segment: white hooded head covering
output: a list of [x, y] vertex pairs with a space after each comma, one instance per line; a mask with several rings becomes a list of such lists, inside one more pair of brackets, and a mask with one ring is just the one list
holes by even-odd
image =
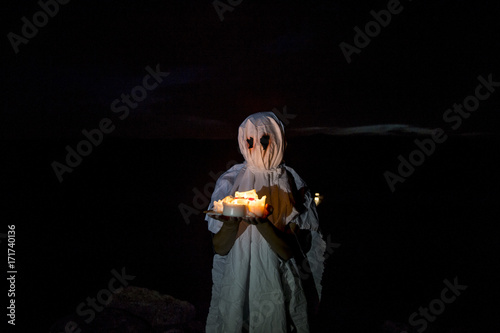
[[286, 145], [284, 127], [281, 121], [271, 112], [260, 112], [251, 115], [245, 119], [239, 128], [238, 139], [240, 150], [246, 161], [249, 168], [259, 171], [276, 169], [282, 162]]
[[284, 127], [281, 121], [271, 112], [260, 112], [251, 115], [245, 119], [239, 128], [238, 140], [240, 151], [245, 159], [246, 167], [238, 176], [232, 189], [232, 194], [236, 191], [246, 191], [255, 189], [260, 197], [267, 195], [267, 203], [273, 206], [273, 213], [269, 218], [276, 227], [283, 229], [298, 213], [294, 206], [294, 200], [292, 192], [292, 187], [283, 164], [283, 160], [286, 144]]

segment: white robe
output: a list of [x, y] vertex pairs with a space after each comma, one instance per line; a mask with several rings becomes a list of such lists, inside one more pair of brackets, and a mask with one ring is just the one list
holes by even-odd
[[[234, 166], [223, 174], [217, 181], [209, 209], [213, 209], [213, 201], [221, 199], [228, 195], [234, 195], [235, 190], [246, 191], [255, 188], [261, 197], [265, 193], [275, 209], [271, 221], [277, 227], [283, 230], [289, 222], [295, 222], [300, 229], [307, 229], [311, 231], [311, 249], [306, 254], [311, 267], [301, 276], [294, 257], [285, 262], [274, 252], [255, 226], [249, 225], [237, 239], [227, 255], [214, 254], [212, 274], [213, 281], [212, 296], [205, 332], [289, 332], [293, 325], [296, 332], [309, 332], [307, 312], [307, 303], [301, 279], [313, 278], [318, 296], [321, 296], [321, 278], [323, 270], [323, 256], [326, 245], [321, 236], [314, 201], [309, 192], [305, 192], [301, 205], [302, 209], [297, 210], [288, 200], [291, 196], [293, 185], [297, 189], [306, 188], [305, 183], [292, 168], [286, 166], [281, 162], [285, 145], [283, 138], [284, 134], [283, 126], [272, 113], [259, 113], [249, 117], [240, 127], [240, 148], [247, 162]], [[223, 223], [207, 216], [208, 229], [215, 234], [219, 231]], [[271, 141], [267, 149], [258, 148], [257, 140], [264, 133], [271, 136]], [[247, 146], [246, 140], [250, 134], [254, 138], [254, 151], [244, 150]]]

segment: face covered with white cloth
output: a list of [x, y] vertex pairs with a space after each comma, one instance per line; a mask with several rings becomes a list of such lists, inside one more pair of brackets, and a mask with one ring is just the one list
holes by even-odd
[[240, 150], [246, 162], [246, 169], [239, 174], [232, 188], [232, 192], [255, 189], [260, 197], [266, 195], [268, 204], [272, 205], [274, 213], [268, 219], [277, 227], [282, 230], [298, 213], [294, 206], [295, 202], [292, 193], [292, 185], [289, 180], [287, 171], [282, 163], [286, 144], [283, 125], [272, 112], [260, 112], [252, 115], [245, 119], [239, 128], [238, 140]]

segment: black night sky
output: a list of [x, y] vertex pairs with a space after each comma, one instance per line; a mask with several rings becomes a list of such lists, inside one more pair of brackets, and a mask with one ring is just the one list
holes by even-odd
[[[324, 236], [341, 245], [326, 260], [322, 305], [315, 332], [418, 332], [422, 326], [410, 324], [409, 317], [441, 295], [445, 279], [469, 286], [430, 323], [425, 332], [498, 332], [498, 313], [498, 218], [500, 87], [499, 4], [493, 1], [271, 1], [218, 1], [232, 8], [219, 15], [212, 1], [68, 1], [50, 15], [36, 16], [45, 0], [4, 3], [1, 22], [3, 33], [1, 151], [4, 169], [1, 185], [5, 206], [1, 235], [7, 234], [7, 225], [16, 225], [16, 327], [4, 323], [13, 332], [60, 332], [60, 324], [75, 316], [75, 307], [107, 285], [112, 271], [124, 267], [136, 277], [131, 284], [190, 302], [197, 309], [195, 321], [204, 324], [210, 300], [212, 247], [210, 233], [200, 212], [208, 201], [204, 192], [214, 180], [210, 175], [226, 170], [229, 161], [243, 162], [235, 140], [239, 124], [251, 113], [275, 110], [285, 123], [288, 136], [286, 162], [304, 178], [311, 190], [325, 196], [318, 209]], [[86, 134], [98, 128], [103, 132], [86, 156], [68, 162], [68, 149], [77, 151]], [[366, 25], [387, 8], [395, 12], [382, 24], [371, 24], [374, 30], [365, 31]], [[43, 21], [35, 32], [24, 26], [35, 17]], [[415, 142], [434, 142], [427, 152]], [[1, 253], [6, 253], [7, 238], [0, 238]], [[142, 98], [127, 103], [123, 96], [134, 95]], [[93, 332], [95, 327], [81, 326], [83, 332]], [[8, 271], [4, 255], [1, 273]], [[2, 308], [10, 301], [3, 296]], [[191, 207], [189, 215], [181, 207]], [[410, 163], [409, 171], [400, 164]]]

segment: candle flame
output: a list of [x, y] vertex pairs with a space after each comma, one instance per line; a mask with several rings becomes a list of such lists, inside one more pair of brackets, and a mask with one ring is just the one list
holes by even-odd
[[255, 189], [248, 191], [244, 192], [240, 192], [236, 191], [234, 196], [228, 196], [223, 199], [214, 202], [214, 211], [221, 213], [223, 212], [224, 203], [229, 204], [245, 205], [248, 207], [248, 211], [256, 215], [261, 216], [263, 215], [265, 209], [266, 195], [259, 199]]

